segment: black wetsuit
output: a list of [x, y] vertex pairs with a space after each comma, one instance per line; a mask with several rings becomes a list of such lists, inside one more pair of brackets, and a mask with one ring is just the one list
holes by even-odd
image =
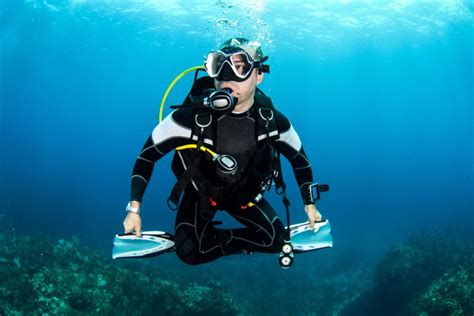
[[[214, 260], [224, 255], [257, 251], [274, 253], [280, 251], [285, 235], [284, 225], [270, 204], [263, 198], [254, 206], [242, 209], [240, 205], [233, 203], [241, 190], [247, 188], [252, 180], [251, 175], [246, 185], [239, 188], [239, 181], [229, 186], [238, 190], [223, 190], [217, 208], [225, 210], [245, 227], [233, 229], [217, 229], [212, 223], [216, 208], [209, 208], [211, 213], [202, 217], [198, 191], [199, 184], [193, 181], [187, 186], [178, 209], [175, 227], [175, 239], [176, 253], [181, 260], [189, 264], [199, 264]], [[167, 116], [152, 132], [137, 159], [133, 170], [130, 200], [141, 201], [153, 171], [154, 163], [176, 147], [196, 142], [196, 137], [192, 138], [192, 131], [195, 124], [193, 112], [188, 109], [179, 109]], [[236, 158], [242, 174], [249, 173], [252, 169], [250, 165], [255, 163], [252, 156], [257, 147], [255, 109], [255, 105], [245, 112], [237, 114], [233, 113], [222, 116], [217, 120], [214, 140], [204, 138], [204, 144], [220, 154], [229, 154]], [[311, 166], [305, 154], [299, 137], [286, 117], [277, 110], [273, 109], [280, 138], [274, 142], [274, 148], [290, 161], [305, 204], [310, 204], [311, 199], [308, 185], [313, 181]], [[220, 181], [209, 169], [202, 172], [210, 182]], [[187, 168], [181, 152], [177, 151], [175, 159]]]

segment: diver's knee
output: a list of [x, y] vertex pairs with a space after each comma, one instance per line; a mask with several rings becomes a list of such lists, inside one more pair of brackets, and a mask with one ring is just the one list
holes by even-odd
[[175, 250], [176, 254], [181, 261], [187, 264], [192, 265], [197, 265], [201, 263], [198, 259], [199, 245], [193, 234], [188, 233], [185, 229], [178, 229], [175, 234]]

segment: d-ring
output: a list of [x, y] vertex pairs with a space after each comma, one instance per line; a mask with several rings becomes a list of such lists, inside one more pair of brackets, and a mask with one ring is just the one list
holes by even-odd
[[205, 128], [209, 126], [211, 124], [212, 120], [212, 115], [208, 115], [209, 117], [209, 122], [205, 124], [201, 124], [198, 120], [198, 118], [200, 114], [196, 114], [195, 116], [195, 120], [196, 124], [197, 125], [201, 128]]

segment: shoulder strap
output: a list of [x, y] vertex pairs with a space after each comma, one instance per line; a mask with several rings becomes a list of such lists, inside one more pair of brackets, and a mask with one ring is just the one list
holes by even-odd
[[[207, 109], [193, 109], [192, 114], [194, 118], [194, 125], [192, 131], [191, 139], [196, 142], [197, 148], [193, 149], [196, 153], [193, 160], [184, 172], [179, 177], [173, 187], [167, 202], [170, 209], [176, 210], [179, 204], [181, 194], [197, 173], [200, 160], [203, 155], [203, 151], [200, 150], [202, 145], [207, 144], [214, 146], [214, 119], [212, 114]], [[183, 102], [183, 104], [187, 104], [198, 101], [207, 92], [205, 91], [213, 88], [213, 79], [207, 76], [199, 78], [197, 79], [198, 71], [196, 71], [194, 83], [190, 91]]]
[[214, 122], [215, 120], [213, 116], [209, 111], [205, 110], [193, 110], [194, 120], [194, 125], [191, 137], [192, 140], [196, 141], [199, 149], [204, 143], [209, 145], [214, 146]]
[[[275, 110], [274, 106], [270, 98], [264, 94], [261, 90], [257, 88], [255, 99], [257, 105], [257, 140], [258, 142], [262, 141], [271, 147], [272, 157], [273, 174], [272, 178], [275, 184], [276, 193], [282, 196], [282, 201], [285, 207], [287, 216], [288, 228], [290, 225], [289, 210], [290, 202], [286, 195], [286, 185], [283, 178], [280, 156], [280, 154], [274, 149], [273, 142], [279, 138], [279, 133], [274, 112]], [[286, 237], [289, 241], [289, 227], [286, 231]]]
[[279, 138], [279, 134], [274, 113], [275, 109], [272, 102], [270, 98], [264, 94], [261, 90], [257, 88], [254, 99], [256, 104], [256, 112], [255, 116], [257, 124], [256, 133], [257, 142], [269, 139], [272, 142]]

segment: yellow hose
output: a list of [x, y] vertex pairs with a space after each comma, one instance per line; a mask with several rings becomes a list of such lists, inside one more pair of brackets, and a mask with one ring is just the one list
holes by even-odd
[[[197, 144], [189, 144], [181, 146], [175, 148], [175, 150], [179, 150], [192, 149], [197, 148]], [[206, 151], [214, 157], [218, 154], [209, 149], [204, 146], [201, 146], [199, 150]]]
[[162, 99], [159, 112], [159, 122], [163, 121], [162, 120], [164, 105], [169, 93], [178, 80], [179, 80], [185, 75], [189, 72], [194, 70], [203, 69], [204, 69], [204, 66], [194, 66], [196, 67], [192, 67], [184, 71], [175, 78], [171, 83], [167, 89]]

